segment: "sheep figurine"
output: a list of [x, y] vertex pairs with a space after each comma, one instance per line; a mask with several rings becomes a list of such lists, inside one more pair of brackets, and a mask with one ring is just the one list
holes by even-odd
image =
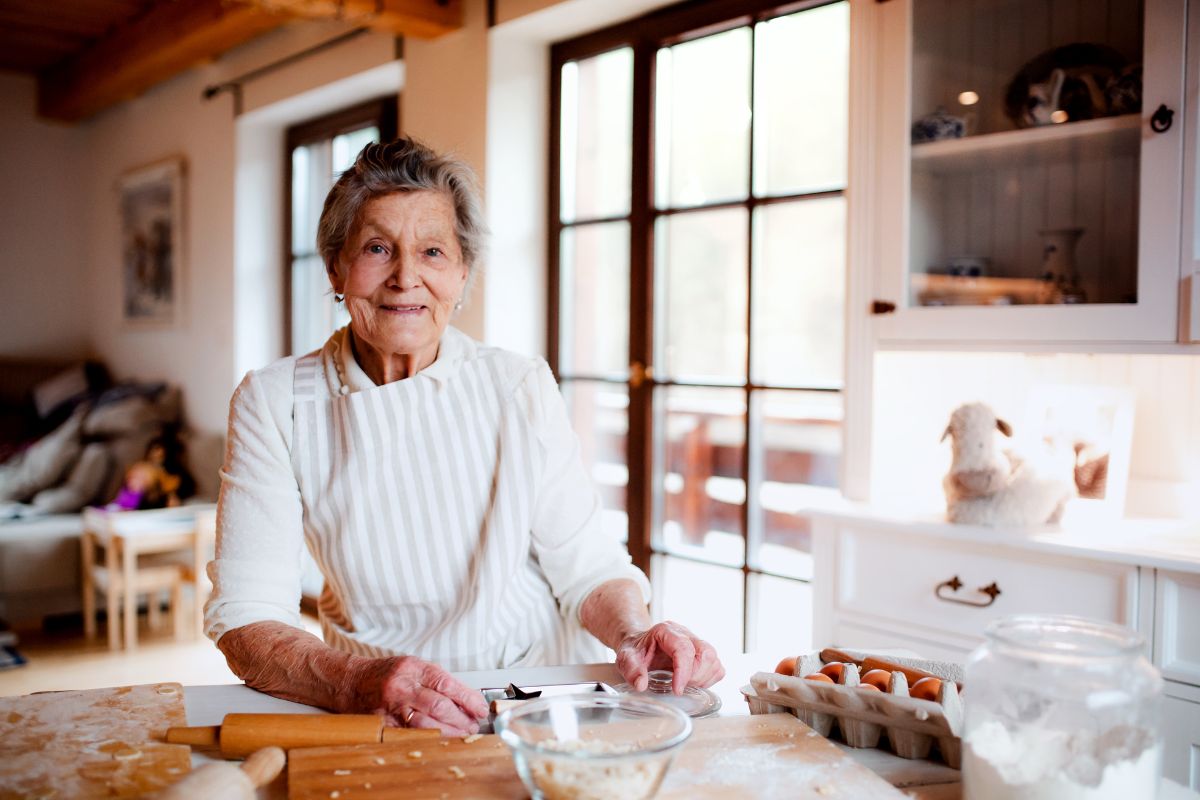
[[983, 403], [971, 403], [959, 407], [953, 412], [942, 438], [951, 437], [953, 457], [950, 469], [943, 482], [947, 503], [947, 518], [950, 522], [988, 526], [1025, 526], [1059, 522], [1067, 501], [1074, 493], [1074, 482], [1048, 474], [1010, 451], [1001, 451], [996, 444], [996, 430], [1008, 438], [1012, 436], [1011, 426]]

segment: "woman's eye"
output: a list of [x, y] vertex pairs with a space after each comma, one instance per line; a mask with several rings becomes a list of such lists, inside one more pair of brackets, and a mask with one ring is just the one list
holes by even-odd
[[432, 247], [425, 250], [425, 255], [429, 257], [436, 257], [442, 255], [442, 252], [440, 248]]
[[373, 254], [378, 255], [386, 253], [386, 249], [384, 246], [377, 243], [372, 243], [367, 246], [367, 252]]

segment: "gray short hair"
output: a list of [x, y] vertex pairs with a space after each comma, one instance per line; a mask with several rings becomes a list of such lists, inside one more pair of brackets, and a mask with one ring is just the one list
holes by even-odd
[[453, 156], [439, 154], [425, 145], [410, 138], [403, 137], [388, 143], [371, 143], [364, 147], [351, 167], [342, 173], [326, 197], [317, 230], [317, 248], [327, 268], [334, 269], [340, 254], [353, 230], [363, 206], [371, 199], [398, 192], [425, 190], [444, 192], [452, 200], [456, 218], [456, 233], [470, 281], [474, 278], [476, 266], [485, 248], [487, 235], [478, 185], [474, 171], [463, 161]]

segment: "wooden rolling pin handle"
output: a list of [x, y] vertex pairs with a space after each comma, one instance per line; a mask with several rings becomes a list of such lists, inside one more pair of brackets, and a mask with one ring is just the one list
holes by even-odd
[[166, 742], [176, 744], [183, 744], [195, 746], [217, 746], [219, 739], [220, 726], [194, 726], [190, 727], [171, 727], [166, 730]]
[[157, 795], [158, 800], [248, 800], [254, 800], [256, 788], [269, 784], [280, 773], [286, 760], [284, 752], [278, 747], [268, 747], [253, 753], [240, 768], [228, 763], [218, 763], [203, 765]]
[[241, 769], [256, 788], [267, 785], [279, 775], [286, 763], [286, 755], [280, 747], [271, 746], [259, 750], [249, 756], [241, 765]]
[[823, 663], [831, 663], [836, 662], [847, 663], [851, 663], [862, 666], [863, 662], [862, 659], [855, 658], [850, 654], [835, 648], [826, 648], [820, 651], [819, 657]]
[[491, 712], [498, 715], [509, 709], [523, 705], [528, 700], [506, 699], [496, 699], [491, 701], [490, 708]]

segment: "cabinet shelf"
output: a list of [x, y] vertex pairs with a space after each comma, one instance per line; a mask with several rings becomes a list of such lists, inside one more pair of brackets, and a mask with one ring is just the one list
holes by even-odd
[[913, 168], [932, 173], [943, 172], [975, 171], [1007, 167], [1023, 167], [1068, 161], [1137, 154], [1141, 114], [1129, 114], [1119, 116], [987, 134], [916, 144], [911, 149]]

